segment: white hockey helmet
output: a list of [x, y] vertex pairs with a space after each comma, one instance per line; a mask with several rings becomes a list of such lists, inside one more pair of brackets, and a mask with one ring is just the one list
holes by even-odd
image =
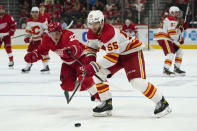
[[126, 19], [125, 22], [126, 26], [129, 26], [131, 23], [132, 22], [128, 19]]
[[36, 11], [34, 12], [39, 12], [39, 8], [37, 7], [32, 7], [31, 12]]
[[103, 20], [104, 22], [104, 16], [102, 12], [103, 11], [98, 10], [94, 10], [89, 12], [87, 20], [88, 24], [91, 24], [96, 22], [100, 22], [100, 24]]
[[172, 12], [179, 12], [181, 10], [179, 8], [175, 6], [171, 6], [169, 10], [169, 13], [172, 14]]

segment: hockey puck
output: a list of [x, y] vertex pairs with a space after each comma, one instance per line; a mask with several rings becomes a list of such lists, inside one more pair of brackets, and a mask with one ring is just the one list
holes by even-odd
[[75, 123], [75, 127], [80, 127], [81, 125], [81, 123]]

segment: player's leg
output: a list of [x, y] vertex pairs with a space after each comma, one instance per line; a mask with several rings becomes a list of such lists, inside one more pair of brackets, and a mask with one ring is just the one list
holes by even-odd
[[10, 36], [7, 36], [3, 38], [4, 44], [5, 49], [7, 54], [8, 54], [9, 60], [8, 66], [12, 68], [14, 66], [14, 62], [13, 57], [11, 44], [11, 40]]
[[60, 85], [63, 90], [66, 91], [64, 90], [69, 91], [73, 91], [75, 87], [75, 82], [77, 77], [76, 76], [75, 70], [68, 65], [64, 63], [63, 62], [61, 69], [60, 77], [61, 83]]
[[186, 72], [180, 69], [180, 67], [182, 63], [183, 54], [183, 50], [178, 46], [176, 44], [174, 45], [176, 49], [175, 55], [176, 54], [174, 67], [174, 71], [175, 75], [181, 76], [185, 76], [185, 74]]
[[[43, 69], [39, 70], [43, 73], [46, 73], [47, 71], [47, 73], [51, 70], [49, 68], [47, 56], [44, 56], [43, 60], [42, 58]], [[34, 49], [32, 50], [36, 50], [41, 43], [41, 40], [37, 40], [39, 41], [34, 41]]]
[[[26, 63], [26, 67], [21, 70], [23, 73], [28, 73], [30, 71], [33, 64], [31, 63]], [[34, 41], [31, 41], [28, 46], [27, 51], [27, 52], [31, 52], [35, 50], [35, 48]]]
[[124, 66], [125, 71], [127, 75], [128, 80], [130, 81], [131, 85], [139, 91], [143, 93], [147, 98], [151, 100], [156, 104], [156, 108], [155, 109], [154, 114], [158, 116], [162, 116], [167, 114], [171, 111], [169, 107], [169, 105], [162, 95], [154, 85], [146, 80], [145, 65], [143, 53], [142, 51], [137, 51], [139, 52], [136, 52], [126, 56], [121, 56], [122, 65]]
[[43, 72], [41, 73], [48, 72], [50, 71], [48, 63], [48, 59], [47, 56], [44, 56], [44, 59], [42, 59], [43, 67], [44, 68], [39, 71]]
[[170, 68], [174, 59], [174, 52], [175, 52], [173, 48], [172, 47], [172, 42], [167, 40], [158, 40], [159, 45], [161, 46], [165, 55], [165, 59], [164, 63], [163, 74], [165, 76], [175, 76], [174, 73], [175, 72], [171, 72], [170, 69]]

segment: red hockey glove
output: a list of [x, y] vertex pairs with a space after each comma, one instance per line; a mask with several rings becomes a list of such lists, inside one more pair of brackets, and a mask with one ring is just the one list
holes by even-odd
[[38, 54], [35, 52], [29, 52], [31, 53], [27, 53], [24, 58], [27, 63], [33, 63], [39, 60]]
[[92, 53], [88, 53], [85, 58], [84, 64], [87, 65], [91, 62], [94, 61], [92, 62], [96, 62], [96, 54]]
[[93, 77], [91, 76], [95, 75], [98, 71], [99, 73], [100, 67], [97, 63], [92, 61], [93, 62], [89, 62], [91, 63], [87, 65], [82, 67], [83, 68], [79, 68], [81, 69], [81, 73], [87, 72], [86, 76], [89, 77]]
[[179, 41], [180, 44], [184, 44], [184, 38], [182, 36]]
[[64, 55], [62, 56], [67, 59], [71, 58], [71, 55], [69, 54], [73, 54], [75, 56], [76, 51], [74, 47], [72, 46], [68, 46], [70, 47], [66, 47], [66, 48], [63, 52]]
[[24, 39], [25, 43], [29, 43], [30, 42], [30, 38], [28, 37], [27, 37]]

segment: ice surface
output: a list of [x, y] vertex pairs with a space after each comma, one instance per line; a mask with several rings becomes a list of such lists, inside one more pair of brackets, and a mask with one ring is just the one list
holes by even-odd
[[[32, 71], [28, 74], [22, 74], [21, 70], [25, 65], [23, 58], [26, 51], [24, 50], [15, 50], [13, 51], [15, 62], [14, 69], [8, 69], [8, 59], [4, 50], [0, 50], [0, 131], [73, 131], [77, 130], [84, 131], [146, 131], [197, 131], [197, 54], [197, 50], [184, 50], [184, 55], [182, 67], [187, 73], [185, 77], [180, 77], [170, 78], [161, 76], [164, 58], [162, 50], [153, 50], [148, 52], [144, 51], [146, 65], [147, 79], [155, 85], [166, 97], [169, 102], [173, 112], [169, 115], [163, 118], [157, 119], [153, 117], [154, 103], [146, 98], [137, 91], [131, 87], [126, 78], [123, 70], [119, 71], [115, 76], [109, 80], [110, 82], [113, 98], [113, 104], [114, 108], [112, 117], [102, 118], [92, 117], [92, 110], [98, 103], [90, 101], [89, 93], [85, 92], [78, 92], [69, 105], [67, 105], [62, 91], [59, 85], [59, 78], [61, 63], [61, 61], [56, 54], [50, 52], [51, 59], [49, 64], [51, 70], [51, 74], [41, 74], [42, 63], [40, 62], [33, 64]], [[80, 122], [82, 127], [74, 127], [74, 124]]]

